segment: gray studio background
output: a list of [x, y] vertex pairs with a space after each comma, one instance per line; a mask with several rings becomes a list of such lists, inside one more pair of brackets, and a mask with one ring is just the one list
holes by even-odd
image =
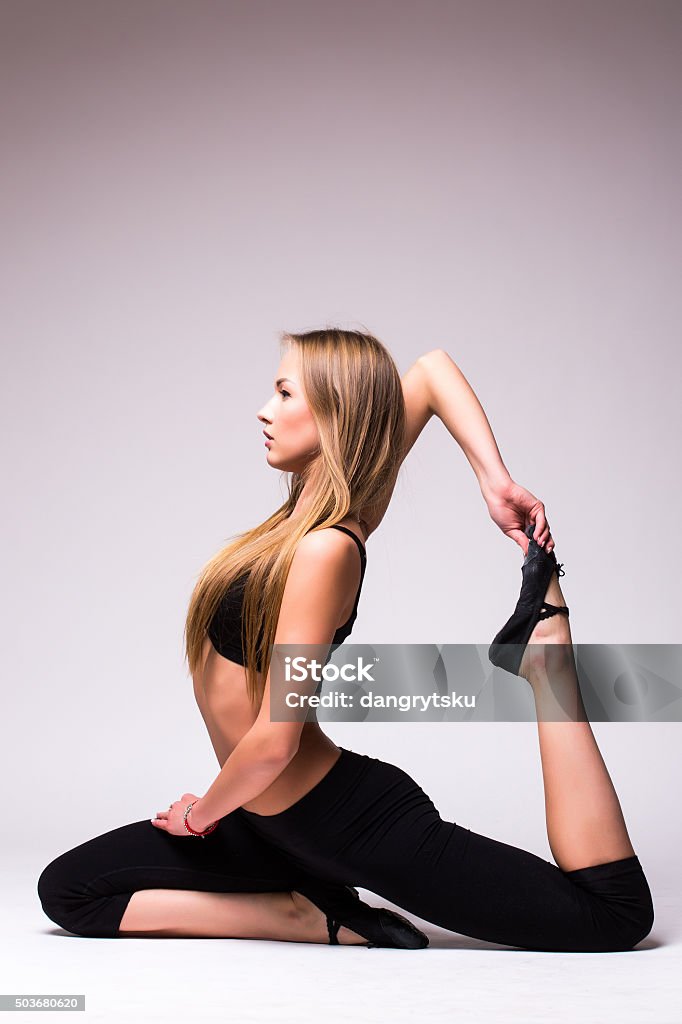
[[[268, 516], [286, 493], [278, 471], [268, 468], [257, 412], [269, 397], [279, 358], [277, 332], [334, 324], [371, 329], [388, 345], [402, 372], [434, 346], [445, 348], [475, 387], [512, 476], [544, 500], [566, 576], [562, 581], [576, 643], [679, 643], [677, 547], [679, 517], [680, 9], [679, 3], [371, 3], [27, 2], [2, 5], [2, 246], [3, 628], [5, 856], [18, 871], [10, 900], [58, 853], [107, 830], [152, 815], [187, 790], [203, 794], [219, 770], [182, 659], [182, 629], [191, 589], [202, 565], [231, 536]], [[491, 522], [468, 462], [441, 423], [433, 418], [404, 465], [390, 510], [368, 545], [368, 567], [352, 642], [487, 643], [514, 609], [523, 553]], [[535, 724], [330, 724], [335, 742], [399, 764], [425, 788], [445, 818], [549, 858]], [[598, 723], [593, 727], [653, 891], [663, 897], [677, 887], [680, 724]]]

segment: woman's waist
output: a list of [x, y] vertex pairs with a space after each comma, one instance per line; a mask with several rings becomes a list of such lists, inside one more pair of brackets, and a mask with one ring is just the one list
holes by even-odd
[[300, 743], [296, 755], [269, 787], [256, 797], [244, 804], [242, 808], [248, 813], [260, 816], [269, 816], [282, 813], [303, 797], [320, 783], [340, 757], [341, 750], [329, 737], [324, 734], [317, 723], [306, 723], [303, 727]]

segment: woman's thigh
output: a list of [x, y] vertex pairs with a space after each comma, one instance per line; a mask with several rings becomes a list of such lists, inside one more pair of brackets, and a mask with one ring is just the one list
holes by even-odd
[[77, 934], [107, 937], [116, 935], [126, 907], [133, 893], [141, 889], [161, 888], [227, 892], [272, 892], [293, 890], [301, 876], [289, 862], [283, 852], [269, 846], [250, 831], [235, 813], [220, 819], [218, 827], [205, 839], [175, 836], [157, 828], [147, 819], [118, 827], [62, 853], [46, 866], [38, 879], [37, 890], [44, 912], [54, 923]]
[[442, 927], [483, 940], [530, 949], [553, 951], [610, 951], [631, 949], [649, 933], [653, 924], [653, 905], [649, 887], [637, 855], [568, 873], [533, 853], [442, 820], [426, 842], [421, 845], [410, 828], [405, 831], [403, 847], [408, 855], [384, 871], [376, 870], [358, 882], [420, 917]]

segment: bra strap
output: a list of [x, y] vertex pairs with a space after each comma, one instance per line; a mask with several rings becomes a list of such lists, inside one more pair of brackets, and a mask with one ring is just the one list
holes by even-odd
[[333, 528], [338, 529], [350, 536], [354, 539], [360, 551], [361, 556], [364, 560], [366, 557], [366, 551], [362, 543], [355, 533], [348, 528], [340, 524], [333, 524]]

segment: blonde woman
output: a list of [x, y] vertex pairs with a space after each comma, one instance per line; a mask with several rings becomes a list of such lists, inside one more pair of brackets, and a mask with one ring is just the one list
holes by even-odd
[[[364, 887], [422, 919], [471, 937], [537, 950], [604, 951], [631, 949], [652, 930], [653, 905], [647, 880], [629, 839], [620, 805], [584, 711], [573, 659], [567, 609], [559, 584], [560, 571], [543, 503], [510, 478], [476, 395], [447, 353], [438, 349], [419, 358], [402, 380], [386, 347], [370, 333], [329, 329], [286, 335], [272, 396], [260, 411], [269, 466], [291, 474], [288, 499], [270, 517], [226, 546], [204, 567], [192, 595], [186, 621], [186, 650], [196, 698], [221, 769], [203, 797], [187, 792], [151, 819], [118, 828], [60, 856], [43, 871], [37, 887], [47, 916], [69, 929], [92, 935], [211, 935], [422, 948], [426, 937], [400, 915], [365, 905], [350, 886]], [[515, 611], [490, 646], [491, 661], [528, 680], [536, 702], [549, 843], [556, 863], [443, 820], [428, 796], [405, 771], [387, 762], [337, 746], [315, 720], [280, 722], [269, 719], [272, 644], [332, 645], [343, 642], [353, 627], [366, 564], [365, 544], [386, 513], [402, 461], [433, 414], [438, 415], [470, 461], [492, 520], [524, 551], [523, 584]], [[557, 692], [570, 721], [553, 721], [547, 711]]]

